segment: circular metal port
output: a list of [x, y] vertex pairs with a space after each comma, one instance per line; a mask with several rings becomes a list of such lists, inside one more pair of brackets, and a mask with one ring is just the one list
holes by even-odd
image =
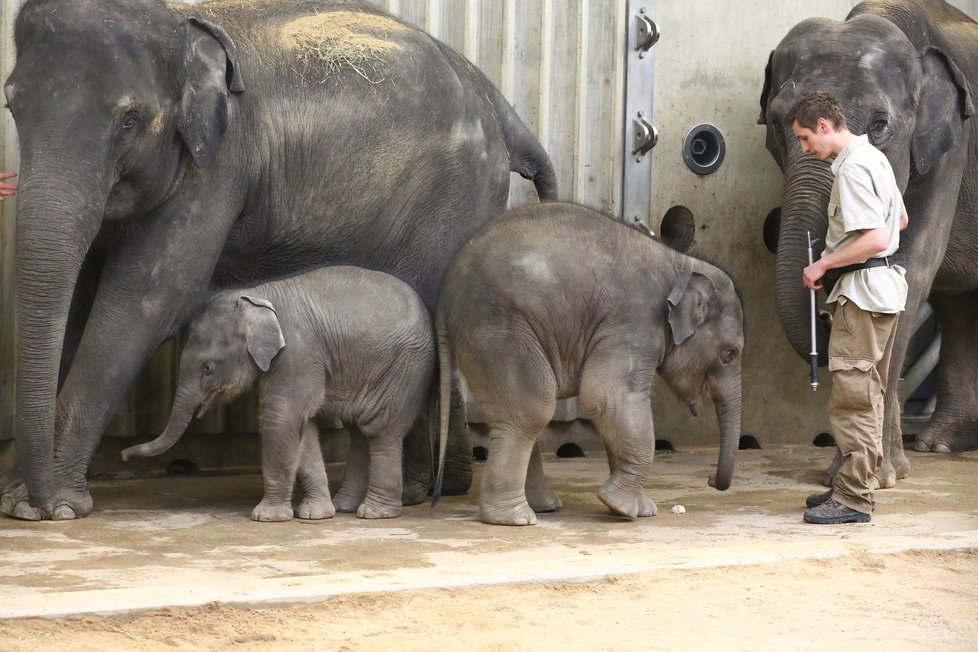
[[701, 175], [711, 174], [719, 168], [725, 156], [725, 141], [719, 130], [711, 124], [700, 124], [691, 129], [684, 140], [683, 149], [683, 155], [686, 165], [694, 172]]

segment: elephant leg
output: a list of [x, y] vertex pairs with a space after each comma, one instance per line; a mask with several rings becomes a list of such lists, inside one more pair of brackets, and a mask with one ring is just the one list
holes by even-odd
[[[55, 414], [53, 467], [57, 486], [50, 518], [60, 520], [86, 516], [94, 505], [85, 483], [88, 466], [106, 427], [125, 400], [126, 393], [153, 352], [198, 306], [205, 293], [226, 232], [221, 216], [203, 226], [199, 215], [189, 212], [179, 215], [160, 215], [120, 242], [107, 258], [78, 348], [57, 399]], [[7, 513], [18, 513], [19, 507], [5, 499], [0, 505]]]
[[[504, 342], [485, 337], [478, 342], [480, 349], [465, 355], [481, 373], [465, 373], [472, 391], [484, 411], [489, 428], [488, 439], [488, 457], [484, 468], [480, 496], [480, 519], [485, 523], [505, 525], [532, 525], [536, 523], [536, 515], [527, 500], [526, 493], [528, 470], [542, 477], [542, 465], [539, 459], [531, 462], [538, 437], [553, 417], [556, 404], [557, 383], [544, 356], [535, 341], [522, 348], [511, 338]], [[504, 358], [498, 354], [502, 351], [508, 352]]]
[[340, 487], [333, 499], [337, 511], [344, 513], [355, 513], [363, 502], [368, 489], [369, 447], [367, 439], [357, 426], [348, 426], [350, 441], [350, 450], [344, 469], [344, 475]]
[[306, 422], [302, 437], [302, 451], [297, 474], [297, 479], [304, 496], [295, 511], [295, 516], [301, 519], [315, 520], [332, 518], [335, 514], [336, 510], [331, 499], [325, 467], [319, 442], [319, 432], [314, 420]]
[[835, 455], [823, 479], [822, 484], [827, 487], [832, 487], [833, 485], [835, 476], [841, 466], [843, 458], [840, 450], [836, 448]]
[[581, 401], [602, 437], [609, 452], [610, 477], [598, 491], [598, 497], [613, 513], [632, 518], [654, 516], [658, 508], [642, 488], [653, 461], [655, 445], [651, 406], [648, 390], [640, 391], [626, 391], [630, 385], [625, 374], [615, 363], [614, 351], [604, 357], [596, 350], [589, 360], [581, 381]]
[[527, 472], [525, 492], [528, 503], [534, 512], [540, 513], [556, 511], [562, 509], [562, 503], [560, 497], [548, 484], [543, 471], [542, 460], [539, 446], [539, 442], [535, 442], [532, 450]]
[[501, 525], [535, 525], [537, 520], [534, 511], [527, 501], [525, 490], [528, 468], [537, 433], [529, 432], [524, 427], [507, 423], [491, 423], [489, 434], [489, 451], [481, 484], [480, 501], [480, 519], [485, 523]]
[[359, 518], [372, 519], [398, 517], [402, 511], [402, 491], [403, 487], [402, 464], [402, 443], [404, 435], [414, 420], [412, 415], [401, 415], [401, 418], [376, 422], [363, 426], [363, 433], [369, 444], [368, 484], [366, 494], [356, 513]]
[[261, 408], [261, 420], [262, 470], [264, 489], [264, 496], [251, 513], [252, 520], [266, 522], [288, 521], [293, 518], [292, 494], [304, 450], [303, 437], [307, 433], [309, 420], [301, 417], [290, 399], [280, 395], [270, 395], [264, 387]]
[[[464, 395], [461, 389], [458, 372], [453, 367], [449, 431], [441, 495], [463, 495], [470, 489], [472, 481], [472, 448], [468, 430]], [[403, 443], [403, 505], [411, 505], [423, 502], [428, 494], [432, 483], [433, 471], [436, 462], [430, 444], [428, 415], [424, 415], [410, 430]]]
[[978, 449], [978, 359], [974, 354], [975, 334], [978, 330], [978, 290], [966, 293], [951, 296], [943, 295], [932, 295], [931, 302], [934, 306], [941, 332], [941, 345], [936, 374], [937, 405], [928, 425], [916, 438], [914, 450], [944, 453]]

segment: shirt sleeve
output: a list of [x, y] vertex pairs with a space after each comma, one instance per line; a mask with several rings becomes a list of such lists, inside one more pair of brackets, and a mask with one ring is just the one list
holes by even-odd
[[844, 226], [846, 233], [858, 230], [881, 228], [886, 228], [885, 218], [886, 211], [882, 201], [877, 195], [869, 170], [859, 166], [854, 166], [843, 171], [838, 178], [839, 198]]

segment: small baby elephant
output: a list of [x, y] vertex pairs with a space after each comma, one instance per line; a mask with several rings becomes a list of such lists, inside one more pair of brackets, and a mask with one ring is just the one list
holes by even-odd
[[[448, 388], [447, 371], [452, 353], [489, 423], [489, 453], [481, 486], [480, 519], [491, 524], [528, 525], [536, 522], [535, 512], [557, 509], [561, 501], [545, 482], [536, 438], [553, 416], [556, 400], [577, 396], [606, 443], [613, 472], [597, 494], [613, 513], [630, 517], [655, 515], [657, 508], [642, 488], [654, 455], [654, 438], [650, 393], [654, 375], [658, 372], [695, 415], [704, 392], [712, 394], [722, 434], [718, 466], [708, 483], [721, 491], [729, 488], [741, 427], [741, 354], [744, 346], [742, 305], [730, 277], [716, 267], [677, 252], [655, 239], [587, 208], [549, 202], [516, 209], [493, 219], [463, 246], [449, 267], [436, 308], [442, 405]], [[443, 407], [441, 441], [443, 458], [446, 416]]]
[[[384, 273], [351, 267], [329, 267], [243, 290], [227, 290], [216, 295], [193, 321], [181, 357], [178, 388], [167, 428], [155, 441], [125, 449], [122, 457], [159, 455], [173, 445], [186, 429], [195, 412], [202, 415], [211, 404], [228, 402], [259, 380], [264, 497], [251, 514], [257, 521], [282, 521], [292, 519], [292, 488], [297, 478], [304, 496], [294, 515], [307, 519], [331, 518], [336, 511], [357, 513], [360, 518], [388, 518], [400, 515], [402, 507], [402, 442], [410, 427], [425, 409], [435, 361], [435, 342], [427, 309], [409, 285]], [[350, 453], [343, 482], [334, 500], [330, 496], [314, 416], [321, 411], [341, 418], [351, 432]]]

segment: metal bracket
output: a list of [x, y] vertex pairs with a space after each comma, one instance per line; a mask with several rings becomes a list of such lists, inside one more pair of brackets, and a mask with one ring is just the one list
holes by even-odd
[[659, 136], [658, 129], [644, 119], [644, 111], [639, 111], [633, 121], [633, 144], [632, 155], [644, 156], [657, 145]]
[[652, 177], [652, 157], [648, 155], [658, 142], [659, 133], [652, 121], [652, 106], [654, 94], [655, 55], [652, 47], [660, 40], [661, 28], [651, 17], [656, 9], [657, 0], [627, 0], [625, 63], [625, 91], [622, 157], [622, 221], [634, 224], [650, 224]]
[[645, 54], [657, 43], [661, 35], [660, 27], [645, 14], [646, 9], [643, 6], [636, 17], [636, 35], [635, 39], [636, 43], [635, 49], [639, 52], [639, 57], [644, 58]]

